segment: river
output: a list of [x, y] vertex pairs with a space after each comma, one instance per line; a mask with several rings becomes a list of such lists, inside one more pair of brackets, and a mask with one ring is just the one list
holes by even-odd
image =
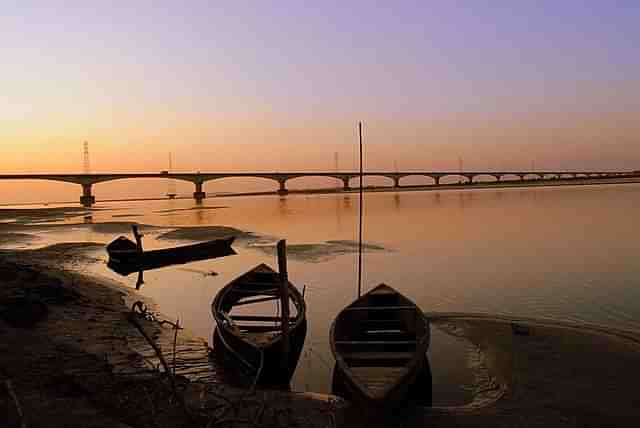
[[[583, 322], [640, 330], [640, 184], [437, 191], [365, 194], [364, 207], [364, 241], [371, 246], [364, 256], [364, 290], [383, 282], [395, 287], [426, 311], [479, 312]], [[136, 222], [159, 227], [146, 230], [145, 248], [154, 248], [184, 244], [183, 240], [158, 239], [161, 234], [178, 227], [224, 225], [255, 233], [255, 238], [236, 242], [236, 256], [147, 271], [141, 293], [153, 299], [165, 315], [176, 318], [197, 334], [210, 340], [213, 328], [210, 304], [217, 291], [231, 280], [261, 262], [277, 266], [270, 244], [283, 237], [289, 245], [289, 278], [301, 289], [305, 285], [309, 327], [305, 348], [292, 383], [296, 390], [329, 391], [333, 361], [328, 345], [328, 330], [335, 315], [356, 297], [357, 259], [356, 249], [358, 209], [358, 195], [335, 194], [212, 198], [199, 205], [190, 200], [176, 200], [100, 203], [89, 217], [55, 217], [32, 228], [39, 238], [13, 247], [36, 247], [59, 242], [79, 241], [108, 242], [125, 231], [127, 226], [108, 222]], [[434, 377], [434, 405], [437, 401], [438, 382], [444, 383], [459, 360], [448, 358], [452, 349], [465, 346], [435, 331], [429, 357]], [[94, 254], [102, 261], [80, 268], [134, 286], [137, 276], [121, 277], [106, 268], [106, 255], [102, 249]]]

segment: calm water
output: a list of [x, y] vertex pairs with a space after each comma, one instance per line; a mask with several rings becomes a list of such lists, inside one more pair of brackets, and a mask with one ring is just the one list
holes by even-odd
[[[366, 289], [384, 281], [406, 295], [427, 311], [462, 311], [485, 312], [588, 322], [640, 330], [640, 185], [622, 185], [367, 194], [365, 198], [365, 241], [386, 248], [364, 254], [364, 284]], [[107, 227], [98, 223], [134, 221], [163, 227], [146, 233], [146, 248], [168, 246], [185, 242], [155, 240], [156, 236], [178, 226], [226, 225], [257, 233], [263, 243], [286, 237], [288, 244], [321, 244], [331, 240], [356, 240], [357, 234], [358, 195], [295, 196], [277, 197], [211, 198], [198, 208], [193, 201], [134, 202], [101, 204], [91, 220], [95, 225], [38, 228], [43, 239], [25, 245], [42, 245], [54, 242], [83, 241], [108, 242], [120, 233], [113, 226]], [[305, 348], [293, 382], [294, 389], [329, 390], [333, 361], [328, 346], [329, 325], [337, 312], [355, 298], [357, 255], [344, 245], [323, 245], [308, 253], [290, 255], [289, 265], [290, 279], [300, 288], [306, 284], [309, 327]], [[211, 299], [224, 284], [262, 261], [276, 267], [275, 257], [245, 241], [234, 246], [239, 255], [147, 272], [141, 293], [155, 299], [164, 315], [179, 317], [193, 332], [210, 339], [213, 328], [210, 307]], [[438, 383], [451, 368], [452, 361], [445, 355], [454, 344], [438, 347], [436, 334], [430, 356], [434, 382], [434, 404], [438, 404]], [[103, 262], [83, 268], [134, 285], [137, 276], [122, 278], [107, 269]], [[82, 222], [82, 217], [60, 221], [64, 223]], [[214, 270], [219, 276], [205, 275]]]

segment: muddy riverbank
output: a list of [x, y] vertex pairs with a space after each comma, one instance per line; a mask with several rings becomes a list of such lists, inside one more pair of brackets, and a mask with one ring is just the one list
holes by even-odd
[[[180, 329], [176, 354], [170, 353], [169, 338], [175, 333], [171, 326], [161, 325], [149, 316], [131, 315], [131, 304], [140, 297], [118, 284], [60, 269], [61, 258], [84, 257], [76, 252], [72, 255], [50, 248], [36, 251], [4, 252], [0, 255], [0, 413], [1, 426], [56, 427], [148, 427], [213, 426], [226, 420], [232, 426], [246, 420], [264, 426], [331, 426], [337, 412], [336, 403], [307, 395], [273, 391], [257, 391], [253, 393], [207, 381], [214, 371], [208, 363], [207, 343]], [[169, 376], [164, 375], [157, 355], [138, 330], [136, 324], [140, 325], [149, 336], [163, 348], [171, 368], [176, 367], [175, 388]]]

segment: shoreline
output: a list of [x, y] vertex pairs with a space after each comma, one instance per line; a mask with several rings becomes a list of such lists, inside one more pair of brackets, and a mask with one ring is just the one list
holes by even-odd
[[[479, 182], [472, 184], [411, 185], [406, 185], [398, 187], [382, 186], [363, 187], [363, 192], [368, 193], [408, 192], [417, 191], [440, 191], [515, 188], [513, 189], [548, 187], [579, 186], [614, 184], [640, 184], [640, 177], [588, 178], [563, 179], [529, 180], [524, 181]], [[318, 188], [320, 189], [289, 190], [283, 194], [276, 191], [246, 192], [214, 194], [207, 194], [207, 199], [213, 199], [231, 197], [271, 196], [304, 195], [352, 194], [358, 192], [358, 187], [347, 190], [340, 188]], [[174, 198], [160, 197], [109, 199], [97, 199], [95, 203], [159, 201], [182, 200], [193, 200], [192, 196], [179, 196]], [[4, 207], [27, 206], [70, 205], [80, 205], [78, 201], [56, 201], [52, 202], [0, 203], [0, 211]], [[90, 213], [93, 208], [81, 208]]]
[[[326, 396], [278, 391], [256, 391], [249, 395], [244, 390], [223, 384], [210, 363], [207, 341], [180, 329], [176, 351], [172, 352], [174, 329], [157, 322], [166, 319], [154, 312], [134, 316], [135, 322], [130, 321], [132, 302], [144, 299], [133, 290], [105, 278], [86, 275], [63, 266], [64, 256], [48, 247], [35, 250], [0, 250], [0, 410], [1, 426], [18, 427], [24, 422], [30, 427], [86, 427], [87, 417], [92, 418], [91, 427], [125, 427], [132, 426], [177, 427], [206, 426], [208, 422], [222, 420], [222, 416], [202, 409], [232, 406], [237, 418], [255, 415], [262, 408], [261, 420], [281, 423], [286, 425], [327, 426], [340, 403]], [[162, 370], [158, 354], [137, 329], [136, 324], [161, 348], [176, 375], [168, 375]], [[74, 254], [76, 261], [81, 263], [85, 255]], [[145, 305], [154, 310], [153, 302], [145, 301]]]
[[[149, 346], [127, 319], [132, 302], [142, 297], [127, 287], [61, 267], [62, 256], [55, 248], [0, 252], [0, 337], [0, 380], [10, 381], [31, 426], [82, 426], [87, 413], [97, 417], [95, 426], [145, 426], [155, 412], [157, 426], [192, 426], [177, 404], [161, 410], [148, 403], [168, 398], [167, 377], [149, 367], [157, 363]], [[632, 398], [640, 376], [640, 332], [587, 324], [487, 314], [457, 313], [425, 313], [434, 326], [453, 336], [461, 337], [473, 344], [472, 358], [478, 383], [472, 404], [455, 407], [416, 408], [409, 416], [408, 426], [540, 426], [565, 426], [570, 423], [614, 426], [629, 422], [638, 415]], [[276, 409], [287, 414], [289, 426], [295, 421], [306, 426], [352, 426], [354, 410], [357, 423], [359, 412], [341, 400], [320, 394], [273, 391], [257, 391], [242, 407], [245, 414], [253, 417], [263, 408], [263, 418], [276, 417]], [[177, 379], [188, 406], [199, 409], [206, 403], [221, 406], [221, 400], [240, 400], [245, 391], [212, 380], [205, 341], [181, 330], [178, 348]], [[7, 299], [24, 293], [46, 304], [48, 313], [31, 327], [16, 327], [7, 321]], [[147, 319], [139, 319], [145, 329], [166, 350], [174, 331]], [[0, 394], [0, 407], [8, 408], [9, 426], [18, 421], [10, 401], [4, 392]], [[82, 254], [67, 254], [63, 257], [75, 257], [82, 263]], [[62, 401], [66, 404], [64, 415], [57, 409]], [[136, 405], [117, 399], [123, 394]], [[142, 391], [152, 391], [152, 401]], [[593, 404], [598, 402], [598, 411], [594, 415]], [[167, 423], [157, 416], [162, 411]]]

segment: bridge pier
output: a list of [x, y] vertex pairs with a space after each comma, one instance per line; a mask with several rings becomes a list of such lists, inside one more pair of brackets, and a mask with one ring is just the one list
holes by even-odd
[[196, 188], [194, 193], [193, 194], [194, 199], [197, 201], [201, 201], [205, 199], [206, 199], [206, 194], [203, 190], [203, 182], [195, 182], [195, 184]]
[[397, 188], [401, 187], [400, 184], [400, 177], [393, 177], [394, 183], [394, 187]]
[[91, 207], [94, 203], [95, 205], [95, 198], [92, 194], [92, 184], [82, 184], [83, 193], [81, 197], [80, 198], [80, 203], [85, 207]]
[[278, 179], [279, 187], [278, 194], [281, 195], [285, 195], [288, 193], [288, 189], [286, 187], [286, 180], [280, 179], [279, 181]]
[[440, 181], [441, 177], [439, 176], [432, 176], [432, 177], [434, 180], [435, 186], [439, 186], [440, 185]]
[[343, 191], [347, 191], [351, 190], [350, 184], [350, 179], [348, 178], [344, 178], [342, 179], [343, 183]]

